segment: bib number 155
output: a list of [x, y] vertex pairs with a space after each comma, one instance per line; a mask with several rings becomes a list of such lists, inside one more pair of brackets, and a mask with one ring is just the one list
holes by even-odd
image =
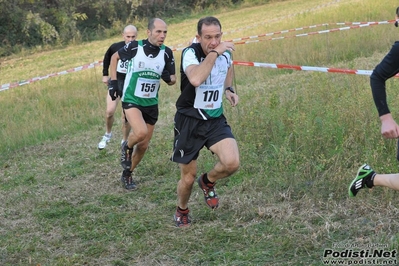
[[142, 83], [141, 86], [141, 91], [144, 92], [154, 92], [156, 89], [156, 84], [154, 83]]

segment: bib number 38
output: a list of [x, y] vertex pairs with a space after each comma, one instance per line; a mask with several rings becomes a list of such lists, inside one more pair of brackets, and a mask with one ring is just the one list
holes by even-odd
[[127, 72], [128, 64], [129, 62], [127, 61], [123, 62], [122, 60], [118, 60], [117, 68], [117, 72], [120, 73], [126, 74]]

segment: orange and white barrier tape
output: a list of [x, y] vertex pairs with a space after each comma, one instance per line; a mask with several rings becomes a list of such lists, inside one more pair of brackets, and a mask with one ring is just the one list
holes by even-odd
[[[387, 21], [367, 22], [353, 22], [331, 23], [327, 23], [308, 26], [286, 30], [256, 35], [226, 40], [224, 41], [233, 42], [236, 44], [245, 44], [263, 41], [276, 40], [299, 37], [310, 36], [327, 33], [337, 32], [346, 30], [362, 28], [371, 26], [387, 24], [394, 23], [396, 20], [385, 20]], [[350, 25], [350, 26], [317, 31], [289, 36], [284, 36], [265, 39], [259, 39], [259, 38], [281, 34], [298, 31], [300, 30], [307, 29], [315, 28], [321, 26], [326, 26], [328, 25]], [[170, 46], [172, 51], [176, 51], [183, 50], [187, 45], [180, 44], [177, 46], [184, 46], [182, 47], [178, 47]], [[248, 39], [250, 41], [244, 41]]]
[[252, 40], [248, 41], [243, 41], [239, 42], [240, 40], [251, 39], [259, 38], [261, 37], [273, 35], [275, 33], [272, 33], [268, 35], [266, 34], [235, 39], [230, 40], [236, 44], [246, 44], [256, 42], [272, 40], [279, 40], [283, 39], [299, 37], [310, 36], [321, 34], [328, 33], [343, 31], [352, 29], [356, 29], [366, 27], [377, 25], [392, 23], [392, 21], [381, 21], [379, 22], [372, 22], [368, 23], [349, 26], [345, 27], [329, 29], [327, 30], [323, 30], [306, 33], [299, 34], [291, 36], [284, 36], [265, 39]]
[[69, 73], [76, 72], [81, 70], [93, 68], [97, 66], [102, 65], [102, 61], [97, 61], [92, 63], [77, 67], [59, 72], [50, 74], [43, 76], [36, 77], [21, 81], [12, 83], [9, 83], [1, 85], [0, 91], [8, 90], [8, 89], [24, 85], [29, 84], [33, 82], [45, 79], [52, 77], [64, 75]]
[[[373, 70], [361, 70], [347, 69], [333, 68], [309, 66], [303, 66], [284, 64], [264, 63], [256, 62], [252, 62], [238, 61], [234, 60], [232, 64], [240, 66], [258, 67], [276, 69], [286, 69], [308, 71], [312, 71], [330, 73], [352, 74], [361, 75], [366, 75], [370, 76]], [[28, 84], [33, 82], [51, 77], [58, 76], [82, 70], [92, 68], [99, 65], [102, 65], [102, 61], [96, 61], [96, 62], [64, 71], [40, 77], [33, 78], [29, 80], [6, 84], [2, 85], [0, 91], [3, 91], [12, 88]], [[393, 77], [399, 78], [399, 74], [398, 74]]]
[[[339, 31], [353, 29], [370, 26], [394, 23], [396, 21], [394, 20], [387, 20], [389, 21], [369, 22], [353, 22], [331, 23], [327, 23], [308, 26], [297, 28], [268, 33], [239, 38], [232, 39], [230, 40], [225, 40], [231, 42], [235, 42], [243, 40], [253, 39], [282, 34], [298, 31], [306, 29], [310, 29], [322, 26], [339, 25], [351, 25], [351, 26], [333, 29], [328, 30], [324, 30], [316, 32], [311, 32], [309, 33], [299, 34], [291, 37], [298, 37], [317, 34], [322, 33], [334, 32]], [[280, 39], [282, 38], [277, 38]], [[270, 40], [272, 39], [267, 39]]]
[[[240, 28], [229, 31], [225, 31], [223, 32], [223, 36], [225, 36], [232, 33], [236, 33], [241, 31], [250, 29], [258, 27], [262, 25], [268, 24], [278, 21], [289, 19], [296, 16], [306, 13], [308, 14], [309, 13], [329, 6], [334, 5], [340, 2], [340, 0], [333, 0], [335, 1], [325, 3], [306, 10], [301, 11], [301, 12], [289, 14], [285, 16], [279, 17], [273, 19], [267, 20], [250, 25]], [[168, 46], [172, 49], [177, 49], [182, 46], [187, 46], [187, 44], [181, 44], [183, 43], [172, 46]], [[340, 24], [343, 25], [349, 25], [347, 24]]]
[[[288, 69], [293, 70], [312, 71], [330, 73], [354, 74], [359, 75], [366, 75], [370, 76], [372, 74], [372, 70], [361, 70], [345, 69], [333, 68], [321, 67], [303, 66], [293, 65], [283, 64], [263, 63], [255, 62], [233, 61], [234, 66], [235, 65], [243, 66], [258, 67], [268, 68], [279, 69]], [[395, 77], [399, 77], [398, 73]]]
[[[345, 25], [349, 24], [353, 26], [345, 27], [306, 33], [290, 36], [273, 38], [258, 40], [243, 41], [239, 42], [237, 41], [252, 39], [279, 34], [281, 33], [290, 32], [306, 28], [317, 27], [317, 25], [282, 31], [275, 32], [240, 38], [231, 40], [237, 44], [245, 44], [268, 40], [275, 40], [288, 38], [308, 36], [325, 33], [334, 32], [365, 27], [376, 25], [386, 24], [395, 22], [395, 20], [388, 20], [390, 21], [368, 22], [344, 22]], [[372, 74], [370, 70], [349, 70], [341, 69], [303, 66], [295, 66], [280, 64], [270, 64], [251, 62], [246, 62], [234, 61], [234, 64], [239, 65], [272, 68], [279, 68], [314, 71], [343, 73], [350, 74], [368, 75]], [[42, 76], [31, 78], [27, 80], [11, 83], [1, 85], [0, 91], [8, 90], [8, 89], [28, 84], [40, 80], [46, 79], [50, 77], [58, 76], [86, 69], [93, 68], [97, 66], [102, 65], [102, 61], [95, 61], [95, 62], [88, 64], [63, 71]], [[171, 49], [173, 50], [183, 50], [184, 48]], [[330, 24], [318, 24], [321, 25], [332, 25]], [[337, 25], [342, 23], [334, 23]]]

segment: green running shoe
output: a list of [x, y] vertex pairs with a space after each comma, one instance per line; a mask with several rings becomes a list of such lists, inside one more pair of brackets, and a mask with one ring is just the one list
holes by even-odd
[[350, 197], [355, 197], [359, 190], [365, 187], [370, 188], [374, 187], [373, 186], [373, 180], [376, 174], [374, 170], [367, 164], [364, 164], [359, 168], [356, 176], [349, 186], [348, 191]]

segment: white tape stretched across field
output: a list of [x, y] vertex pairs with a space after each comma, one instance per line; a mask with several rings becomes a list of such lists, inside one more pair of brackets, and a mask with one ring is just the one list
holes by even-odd
[[[228, 40], [226, 41], [236, 42], [242, 40], [259, 38], [264, 37], [281, 34], [298, 31], [306, 29], [310, 29], [322, 26], [339, 25], [345, 25], [348, 27], [337, 28], [326, 30], [322, 30], [320, 31], [301, 34], [296, 35], [290, 37], [299, 37], [313, 35], [323, 33], [333, 32], [346, 30], [364, 27], [376, 25], [386, 24], [393, 23], [396, 21], [394, 20], [388, 20], [390, 21], [368, 22], [353, 22], [331, 23], [326, 23], [314, 25], [303, 27], [286, 30], [263, 34], [245, 37], [243, 38], [239, 38]], [[270, 40], [272, 39], [268, 39], [266, 40]], [[287, 38], [289, 37], [284, 37]]]
[[[345, 27], [300, 34], [292, 36], [281, 37], [257, 40], [244, 41], [246, 40], [258, 38], [295, 31], [307, 28], [311, 28], [326, 25], [332, 25], [331, 23], [327, 23], [293, 29], [275, 32], [240, 38], [229, 40], [237, 44], [245, 44], [268, 40], [275, 40], [295, 37], [312, 36], [318, 34], [361, 28], [375, 25], [379, 25], [393, 23], [394, 19], [389, 21], [369, 22], [354, 22], [332, 23], [336, 25], [352, 25]], [[234, 61], [233, 63], [237, 65], [270, 68], [280, 68], [297, 70], [325, 72], [349, 74], [370, 75], [372, 71], [370, 70], [360, 70], [342, 69], [321, 67], [301, 66], [278, 64]], [[82, 70], [96, 67], [102, 65], [102, 61], [95, 61], [95, 62], [59, 72], [37, 77], [31, 78], [27, 80], [11, 83], [1, 85], [0, 92], [16, 87], [32, 83], [33, 82], [53, 77], [75, 72]], [[175, 48], [174, 50], [181, 50], [184, 48]], [[394, 76], [399, 78], [399, 75]]]
[[[250, 62], [238, 61], [234, 60], [233, 63], [234, 65], [243, 66], [257, 67], [279, 69], [287, 69], [303, 71], [309, 71], [331, 73], [351, 74], [362, 75], [366, 75], [370, 76], [373, 70], [362, 70], [346, 69], [332, 68], [312, 66], [303, 66], [283, 64], [266, 63], [256, 62]], [[6, 90], [8, 89], [27, 84], [54, 76], [57, 76], [78, 71], [85, 69], [91, 68], [98, 65], [102, 65], [102, 61], [97, 61], [90, 64], [72, 69], [48, 75], [42, 77], [38, 77], [24, 81], [9, 84], [5, 84], [1, 87], [0, 91]], [[398, 73], [395, 77], [399, 77]]]
[[[242, 66], [259, 67], [267, 68], [282, 69], [298, 70], [307, 71], [323, 72], [328, 73], [338, 73], [347, 74], [366, 75], [370, 76], [372, 72], [372, 70], [360, 70], [346, 69], [332, 68], [320, 67], [306, 66], [302, 66], [283, 64], [264, 63], [254, 62], [234, 61], [233, 64]], [[399, 77], [399, 74], [395, 76], [395, 77]]]
[[102, 61], [97, 61], [92, 63], [91, 63], [81, 66], [55, 73], [49, 74], [42, 76], [31, 78], [30, 79], [12, 83], [9, 83], [1, 85], [0, 91], [8, 90], [8, 89], [24, 85], [29, 84], [33, 82], [45, 79], [52, 77], [64, 75], [70, 73], [76, 72], [81, 70], [93, 68], [97, 66], [102, 65]]
[[[356, 22], [359, 24], [353, 24], [349, 26], [338, 28], [323, 30], [306, 33], [299, 34], [291, 36], [285, 36], [263, 39], [258, 39], [258, 38], [269, 36], [282, 33], [295, 31], [304, 28], [300, 28], [283, 31], [276, 32], [263, 34], [259, 35], [251, 36], [229, 40], [230, 41], [235, 43], [236, 44], [246, 44], [254, 42], [266, 41], [273, 40], [278, 40], [290, 38], [309, 36], [320, 34], [336, 32], [353, 29], [355, 29], [372, 26], [376, 25], [389, 24], [395, 22], [395, 20], [390, 20], [390, 21], [368, 22]], [[253, 39], [248, 41], [244, 41], [249, 39]], [[258, 40], [252, 40], [256, 38]], [[307, 27], [308, 28], [312, 26]]]
[[[396, 20], [385, 20], [387, 21], [365, 22], [349, 22], [327, 23], [319, 24], [291, 29], [262, 34], [226, 40], [224, 41], [234, 42], [237, 44], [246, 44], [251, 42], [239, 42], [239, 41], [255, 39], [276, 35], [288, 33], [308, 29], [312, 29], [323, 26], [340, 25], [345, 25], [346, 27], [337, 28], [306, 33], [294, 35], [295, 36], [285, 36], [274, 38], [265, 39], [253, 41], [252, 42], [264, 41], [269, 40], [278, 40], [288, 38], [301, 37], [314, 35], [341, 31], [360, 28], [377, 25], [387, 24], [394, 23]], [[179, 44], [178, 47], [170, 46], [173, 51], [176, 51], [184, 49], [183, 44]]]
[[[311, 12], [324, 8], [334, 5], [338, 4], [342, 0], [335, 0], [330, 2], [326, 2], [320, 5], [315, 6], [309, 9], [301, 11], [302, 12], [292, 13], [288, 12], [287, 15], [275, 18], [262, 21], [251, 25], [247, 25], [243, 27], [239, 28], [229, 31], [225, 31], [223, 32], [223, 36], [225, 36], [232, 33], [236, 33], [245, 30], [247, 30], [261, 26], [261, 25], [270, 24], [274, 22], [292, 19], [299, 15], [306, 14], [304, 13], [308, 14]], [[176, 49], [179, 50], [179, 48], [177, 47], [186, 46], [186, 44], [181, 44], [183, 43], [172, 46], [168, 46], [172, 49]], [[351, 21], [349, 24], [345, 23], [338, 23], [334, 25], [351, 25]], [[325, 24], [320, 24], [316, 26], [325, 26]], [[307, 27], [302, 28], [304, 29], [309, 28]], [[359, 23], [357, 22], [352, 22], [355, 23]], [[331, 24], [326, 24], [329, 25], [333, 25]], [[314, 27], [315, 26], [311, 26], [309, 27]], [[364, 22], [367, 23], [369, 22]]]

